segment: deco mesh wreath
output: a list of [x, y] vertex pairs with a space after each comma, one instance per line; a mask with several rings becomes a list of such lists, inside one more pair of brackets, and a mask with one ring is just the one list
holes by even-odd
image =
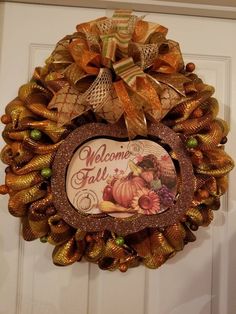
[[1, 120], [6, 126], [2, 134], [6, 144], [1, 153], [2, 162], [7, 163], [5, 185], [1, 185], [1, 194], [9, 194], [9, 213], [21, 219], [23, 238], [28, 241], [39, 239], [54, 245], [53, 262], [57, 265], [69, 265], [84, 258], [104, 269], [125, 271], [129, 268], [143, 264], [150, 268], [157, 268], [196, 238], [193, 232], [200, 226], [208, 226], [213, 218], [213, 211], [219, 209], [221, 196], [227, 190], [227, 173], [233, 169], [233, 160], [223, 151], [229, 129], [226, 122], [218, 118], [218, 102], [213, 96], [214, 88], [204, 83], [194, 72], [195, 67], [193, 63], [184, 64], [178, 42], [166, 39], [167, 29], [160, 25], [144, 21], [142, 17], [132, 16], [130, 11], [119, 10], [110, 18], [105, 17], [78, 25], [75, 33], [61, 39], [43, 67], [37, 67], [30, 82], [20, 87], [18, 96], [7, 105]]

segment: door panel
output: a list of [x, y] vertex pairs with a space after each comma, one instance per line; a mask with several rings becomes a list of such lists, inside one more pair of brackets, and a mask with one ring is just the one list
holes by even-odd
[[[186, 246], [184, 250], [158, 270], [149, 270], [142, 267], [132, 269], [125, 273], [100, 271], [97, 266], [82, 262], [63, 268], [55, 267], [51, 261], [52, 247], [48, 244], [44, 245], [37, 241], [26, 243], [19, 236], [19, 224], [17, 219], [7, 213], [7, 197], [1, 197], [0, 226], [0, 297], [0, 314], [39, 314], [43, 313], [66, 314], [109, 314], [131, 313], [142, 314], [233, 314], [236, 307], [234, 293], [236, 272], [234, 267], [236, 259], [234, 251], [236, 220], [235, 200], [232, 183], [235, 178], [234, 171], [231, 175], [229, 193], [223, 198], [221, 211], [215, 213], [214, 223], [208, 228], [202, 228], [196, 233], [197, 241]], [[107, 13], [104, 9], [94, 9], [2, 3], [0, 7], [3, 26], [1, 39], [0, 100], [2, 114], [6, 104], [16, 96], [18, 88], [29, 79], [35, 66], [41, 65], [52, 50], [55, 43], [65, 35], [73, 32], [77, 23], [94, 19]], [[150, 13], [146, 19], [169, 27], [169, 37], [180, 42], [186, 63], [191, 60], [197, 64], [197, 73], [207, 82], [216, 87], [215, 96], [221, 104], [220, 115], [231, 124], [231, 133], [227, 149], [231, 155], [235, 155], [234, 140], [236, 134], [235, 113], [236, 92], [233, 88], [236, 82], [236, 45], [233, 40], [236, 28], [235, 21], [154, 14]], [[1, 163], [1, 177], [4, 177], [4, 167]], [[1, 147], [5, 144], [1, 140]]]

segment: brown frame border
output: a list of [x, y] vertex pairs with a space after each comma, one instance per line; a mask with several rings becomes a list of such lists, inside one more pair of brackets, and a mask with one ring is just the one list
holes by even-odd
[[137, 232], [147, 227], [151, 228], [156, 227], [162, 228], [179, 222], [190, 205], [193, 197], [194, 189], [194, 178], [192, 164], [187, 152], [181, 139], [173, 130], [160, 123], [151, 123], [148, 128], [148, 135], [152, 137], [157, 137], [170, 146], [175, 153], [179, 163], [181, 176], [181, 190], [176, 203], [165, 212], [155, 215], [135, 215], [130, 218], [123, 219], [106, 216], [85, 215], [80, 213], [72, 206], [67, 197], [66, 190], [66, 179], [67, 168], [75, 151], [86, 141], [101, 137], [105, 137], [121, 139], [127, 139], [127, 130], [123, 127], [116, 125], [97, 123], [89, 123], [78, 128], [70, 133], [63, 143], [60, 146], [55, 156], [53, 164], [53, 173], [51, 183], [54, 205], [58, 211], [58, 214], [72, 227], [89, 232], [108, 230], [124, 235], [131, 233]]

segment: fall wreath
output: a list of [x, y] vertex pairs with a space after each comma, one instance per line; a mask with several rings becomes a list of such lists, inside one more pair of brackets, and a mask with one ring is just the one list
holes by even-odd
[[1, 194], [9, 194], [9, 213], [21, 219], [23, 237], [27, 242], [37, 239], [54, 245], [53, 262], [57, 265], [69, 265], [83, 258], [98, 265], [102, 269], [125, 271], [142, 263], [149, 268], [157, 268], [196, 238], [194, 232], [201, 226], [208, 226], [213, 218], [213, 212], [220, 208], [220, 197], [227, 191], [227, 174], [234, 168], [233, 160], [223, 151], [229, 129], [227, 123], [217, 117], [219, 106], [217, 100], [213, 98], [214, 88], [206, 84], [194, 73], [195, 65], [189, 62], [185, 67], [178, 42], [166, 39], [167, 29], [159, 24], [148, 22], [126, 10], [114, 11], [112, 18], [103, 17], [77, 26], [75, 33], [60, 40], [43, 67], [37, 67], [30, 81], [19, 89], [18, 96], [7, 105], [1, 120], [5, 127], [2, 135], [6, 143], [1, 153], [2, 162], [7, 164], [5, 182], [0, 188]]

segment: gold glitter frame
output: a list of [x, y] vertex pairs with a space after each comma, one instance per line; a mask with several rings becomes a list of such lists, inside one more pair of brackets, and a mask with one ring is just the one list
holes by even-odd
[[178, 135], [172, 130], [161, 123], [151, 123], [148, 128], [148, 139], [153, 140], [158, 138], [168, 145], [174, 152], [179, 164], [181, 176], [181, 183], [180, 192], [175, 203], [169, 209], [162, 213], [155, 215], [145, 215], [139, 214], [135, 215], [130, 218], [116, 218], [105, 215], [85, 215], [78, 212], [69, 201], [66, 192], [66, 179], [67, 169], [75, 151], [86, 141], [97, 138], [108, 138], [128, 140], [127, 130], [123, 127], [116, 125], [97, 123], [91, 123], [82, 126], [71, 132], [65, 140], [60, 146], [55, 156], [53, 164], [53, 174], [51, 182], [53, 197], [53, 202], [60, 216], [72, 227], [88, 232], [92, 232], [108, 230], [120, 234], [125, 235], [137, 232], [147, 227], [152, 228], [156, 227], [163, 228], [174, 224], [180, 221], [185, 214], [192, 201], [194, 192], [194, 179], [192, 163], [184, 146]]

